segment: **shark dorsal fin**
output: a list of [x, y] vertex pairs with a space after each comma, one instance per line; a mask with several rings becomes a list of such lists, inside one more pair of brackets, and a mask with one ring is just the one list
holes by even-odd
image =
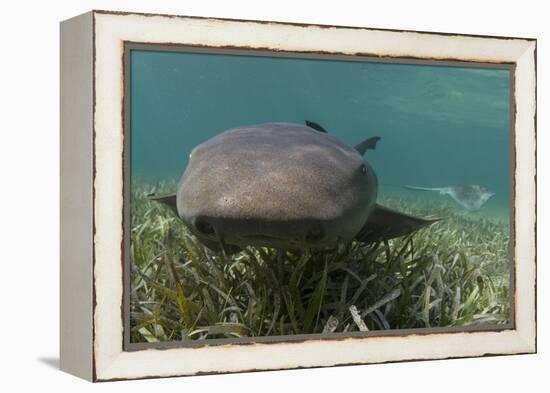
[[367, 150], [372, 150], [376, 149], [376, 146], [377, 142], [382, 138], [378, 136], [374, 136], [374, 137], [369, 138], [360, 143], [355, 146], [355, 149], [362, 155], [364, 155]]
[[316, 123], [308, 120], [305, 120], [306, 125], [311, 128], [317, 131], [325, 133], [329, 133], [323, 127]]

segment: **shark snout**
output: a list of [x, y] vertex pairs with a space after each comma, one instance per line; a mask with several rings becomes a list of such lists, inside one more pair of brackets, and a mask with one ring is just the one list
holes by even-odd
[[326, 237], [325, 232], [322, 226], [321, 225], [317, 225], [308, 230], [305, 236], [305, 239], [306, 243], [314, 244], [320, 242], [322, 242], [325, 238]]
[[219, 229], [217, 232], [214, 224], [210, 222], [206, 219], [196, 219], [198, 220], [194, 220], [194, 226], [197, 231], [204, 236], [215, 237], [218, 232], [219, 234]]
[[327, 231], [322, 222], [271, 222], [256, 220], [211, 218], [207, 217], [197, 217], [189, 220], [196, 234], [201, 237], [214, 241], [237, 245], [253, 245], [257, 246], [274, 245], [301, 247], [323, 247], [328, 240]]

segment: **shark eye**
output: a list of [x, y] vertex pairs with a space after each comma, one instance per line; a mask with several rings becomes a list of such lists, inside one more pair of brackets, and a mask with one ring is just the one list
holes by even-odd
[[366, 175], [367, 171], [367, 168], [365, 164], [364, 163], [361, 167], [361, 173], [364, 175]]

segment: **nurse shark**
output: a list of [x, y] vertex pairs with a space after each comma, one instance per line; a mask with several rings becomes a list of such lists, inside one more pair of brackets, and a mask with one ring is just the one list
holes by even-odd
[[364, 243], [372, 243], [407, 235], [438, 220], [421, 218], [390, 209], [377, 203], [378, 185], [377, 176], [372, 166], [362, 157], [368, 149], [375, 149], [380, 137], [371, 137], [352, 147], [337, 139], [316, 123], [307, 120], [305, 125], [290, 123], [267, 123], [229, 129], [192, 149], [188, 163], [175, 193], [161, 196], [152, 194], [149, 198], [170, 206], [183, 222], [207, 248], [234, 253], [247, 246], [262, 246], [283, 249], [329, 249], [354, 240]]

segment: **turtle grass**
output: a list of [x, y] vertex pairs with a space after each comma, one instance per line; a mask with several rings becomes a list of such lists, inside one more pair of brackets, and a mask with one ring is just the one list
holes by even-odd
[[132, 188], [131, 214], [130, 337], [131, 343], [146, 342], [200, 340], [215, 338], [250, 337], [377, 330], [503, 324], [509, 322], [510, 314], [508, 245], [509, 241], [509, 226], [472, 215], [459, 215], [449, 206], [413, 200], [389, 198], [383, 200], [384, 205], [424, 217], [437, 216], [445, 219], [410, 236], [369, 245], [354, 242], [330, 251], [307, 250], [295, 251], [250, 247], [230, 257], [205, 248], [169, 209], [146, 198], [147, 193], [174, 190], [175, 184], [162, 184], [154, 187], [134, 184]]

